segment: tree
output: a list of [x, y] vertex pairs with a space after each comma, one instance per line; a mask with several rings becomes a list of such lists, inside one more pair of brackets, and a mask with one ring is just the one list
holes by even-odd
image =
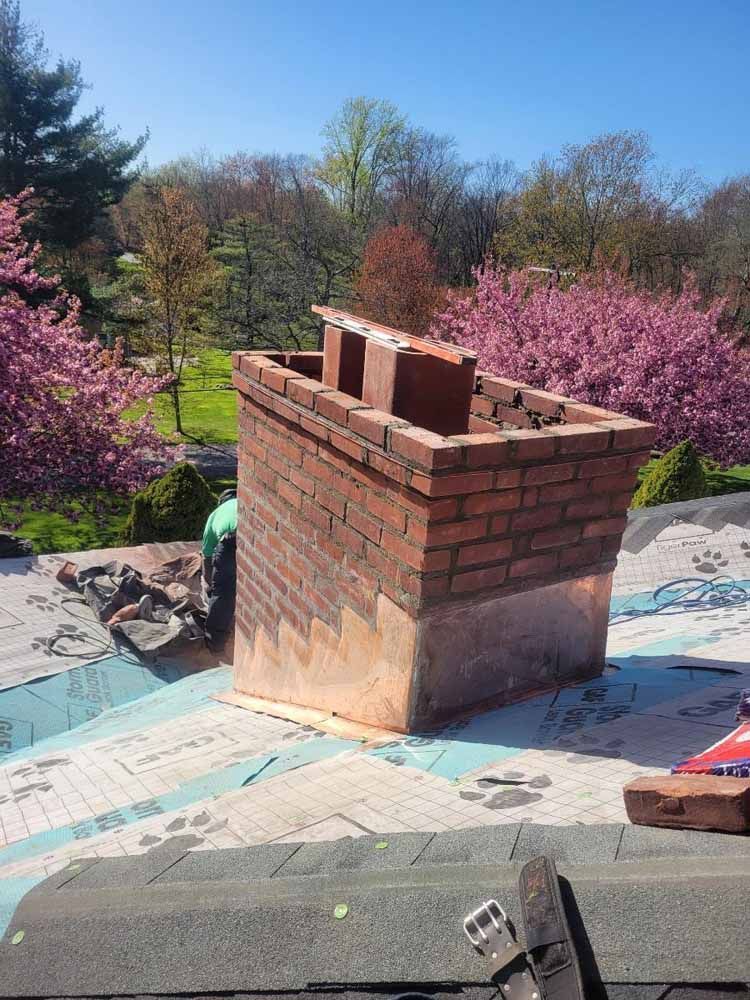
[[179, 393], [180, 381], [185, 362], [200, 340], [200, 307], [216, 273], [207, 245], [207, 231], [189, 197], [179, 188], [151, 187], [140, 221], [142, 248], [140, 259], [146, 291], [150, 296], [153, 308], [152, 347], [166, 370], [172, 375], [171, 390], [177, 432], [182, 433]]
[[709, 493], [704, 471], [698, 454], [690, 441], [684, 441], [673, 448], [660, 458], [647, 473], [633, 497], [632, 508], [639, 508], [705, 497]]
[[125, 494], [141, 487], [157, 470], [149, 464], [164, 454], [164, 444], [154, 429], [149, 411], [138, 420], [125, 419], [124, 412], [163, 388], [164, 382], [120, 366], [119, 351], [103, 352], [95, 341], [87, 341], [78, 323], [78, 303], [61, 292], [57, 278], [42, 278], [35, 269], [41, 247], [28, 244], [21, 231], [30, 218], [22, 207], [27, 194], [0, 202], [0, 455], [0, 502], [7, 503], [31, 498], [38, 507], [70, 511], [73, 501], [93, 502], [103, 489]]
[[372, 236], [365, 247], [362, 266], [355, 288], [364, 315], [378, 322], [424, 337], [428, 331], [432, 317], [444, 300], [443, 289], [437, 284], [435, 255], [424, 237], [407, 226], [397, 226], [382, 229]]
[[586, 276], [567, 291], [557, 285], [548, 286], [528, 271], [512, 272], [488, 267], [476, 274], [477, 286], [471, 298], [454, 296], [447, 310], [435, 321], [434, 332], [477, 351], [482, 365], [498, 374], [657, 424], [657, 446], [667, 449], [688, 438], [703, 453], [726, 465], [750, 460], [750, 358], [722, 333], [719, 323], [724, 304], [720, 299], [704, 310], [697, 289], [689, 283], [679, 295], [641, 291], [614, 273]]
[[130, 142], [120, 139], [116, 130], [105, 129], [102, 109], [73, 121], [73, 116], [84, 87], [78, 62], [60, 59], [52, 69], [47, 69], [48, 57], [41, 32], [21, 20], [19, 0], [0, 0], [0, 195], [14, 195], [33, 186], [37, 205], [36, 227], [47, 246], [72, 248], [90, 235], [104, 207], [119, 201], [134, 177], [128, 169], [144, 147], [147, 135]]
[[191, 463], [183, 462], [177, 464], [162, 477], [151, 482], [146, 488], [135, 495], [123, 533], [123, 544], [130, 545], [157, 542], [186, 541], [200, 538], [207, 518], [216, 505], [216, 498], [205, 479]]
[[337, 206], [345, 212], [351, 221], [363, 229], [367, 228], [372, 218], [375, 202], [384, 181], [394, 164], [399, 144], [404, 137], [405, 119], [394, 105], [387, 101], [358, 97], [346, 100], [340, 112], [324, 126], [324, 157], [319, 169], [319, 177], [328, 189]]
[[702, 286], [707, 294], [723, 294], [728, 298], [730, 320], [750, 327], [750, 174], [727, 180], [709, 193], [701, 205], [697, 214], [697, 224], [701, 232], [703, 253], [699, 266]]

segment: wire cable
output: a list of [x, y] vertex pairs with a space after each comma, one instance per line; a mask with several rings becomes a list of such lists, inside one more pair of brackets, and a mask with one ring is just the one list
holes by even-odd
[[664, 584], [654, 590], [651, 599], [653, 606], [646, 608], [627, 608], [628, 601], [620, 608], [610, 614], [609, 625], [617, 625], [627, 621], [659, 615], [673, 615], [737, 607], [747, 603], [750, 599], [750, 592], [741, 587], [731, 576], [721, 574], [710, 580], [690, 577], [677, 579]]

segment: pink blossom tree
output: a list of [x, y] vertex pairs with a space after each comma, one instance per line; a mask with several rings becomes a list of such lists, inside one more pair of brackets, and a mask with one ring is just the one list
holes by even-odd
[[690, 285], [679, 295], [656, 295], [635, 289], [613, 272], [585, 277], [568, 290], [549, 284], [530, 271], [507, 272], [488, 265], [476, 272], [477, 285], [471, 297], [453, 296], [446, 311], [436, 318], [432, 333], [477, 351], [482, 365], [496, 374], [651, 422], [658, 427], [657, 447], [667, 449], [688, 438], [698, 450], [725, 465], [750, 461], [750, 357], [731, 342], [718, 326], [724, 303], [720, 300], [703, 310], [696, 289]]
[[164, 443], [153, 427], [150, 411], [136, 420], [125, 419], [124, 411], [164, 387], [165, 382], [121, 366], [120, 350], [103, 351], [95, 340], [87, 339], [79, 325], [79, 303], [59, 288], [59, 278], [42, 278], [35, 267], [41, 247], [28, 244], [21, 229], [28, 216], [22, 207], [30, 192], [0, 202], [0, 518], [9, 524], [14, 501], [32, 500], [35, 507], [72, 512], [73, 501], [92, 502], [103, 490], [126, 494], [139, 488], [159, 470], [152, 462], [164, 457]]

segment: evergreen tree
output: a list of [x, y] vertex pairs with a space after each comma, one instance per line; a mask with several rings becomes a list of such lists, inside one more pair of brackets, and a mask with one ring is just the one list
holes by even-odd
[[0, 195], [16, 195], [29, 186], [36, 191], [38, 235], [49, 245], [71, 249], [90, 235], [103, 208], [120, 200], [134, 176], [127, 170], [146, 144], [146, 135], [129, 142], [120, 138], [117, 131], [105, 128], [102, 109], [73, 120], [75, 110], [85, 87], [78, 62], [60, 59], [50, 70], [42, 33], [32, 25], [22, 22], [19, 0], [0, 0]]

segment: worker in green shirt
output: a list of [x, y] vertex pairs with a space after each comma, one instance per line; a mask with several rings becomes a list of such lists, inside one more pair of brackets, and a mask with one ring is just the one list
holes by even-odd
[[234, 490], [226, 490], [219, 498], [218, 504], [207, 520], [203, 535], [202, 551], [203, 559], [203, 574], [208, 596], [205, 629], [205, 640], [210, 649], [218, 652], [223, 648], [231, 628], [235, 607], [236, 583], [236, 558], [237, 498]]

